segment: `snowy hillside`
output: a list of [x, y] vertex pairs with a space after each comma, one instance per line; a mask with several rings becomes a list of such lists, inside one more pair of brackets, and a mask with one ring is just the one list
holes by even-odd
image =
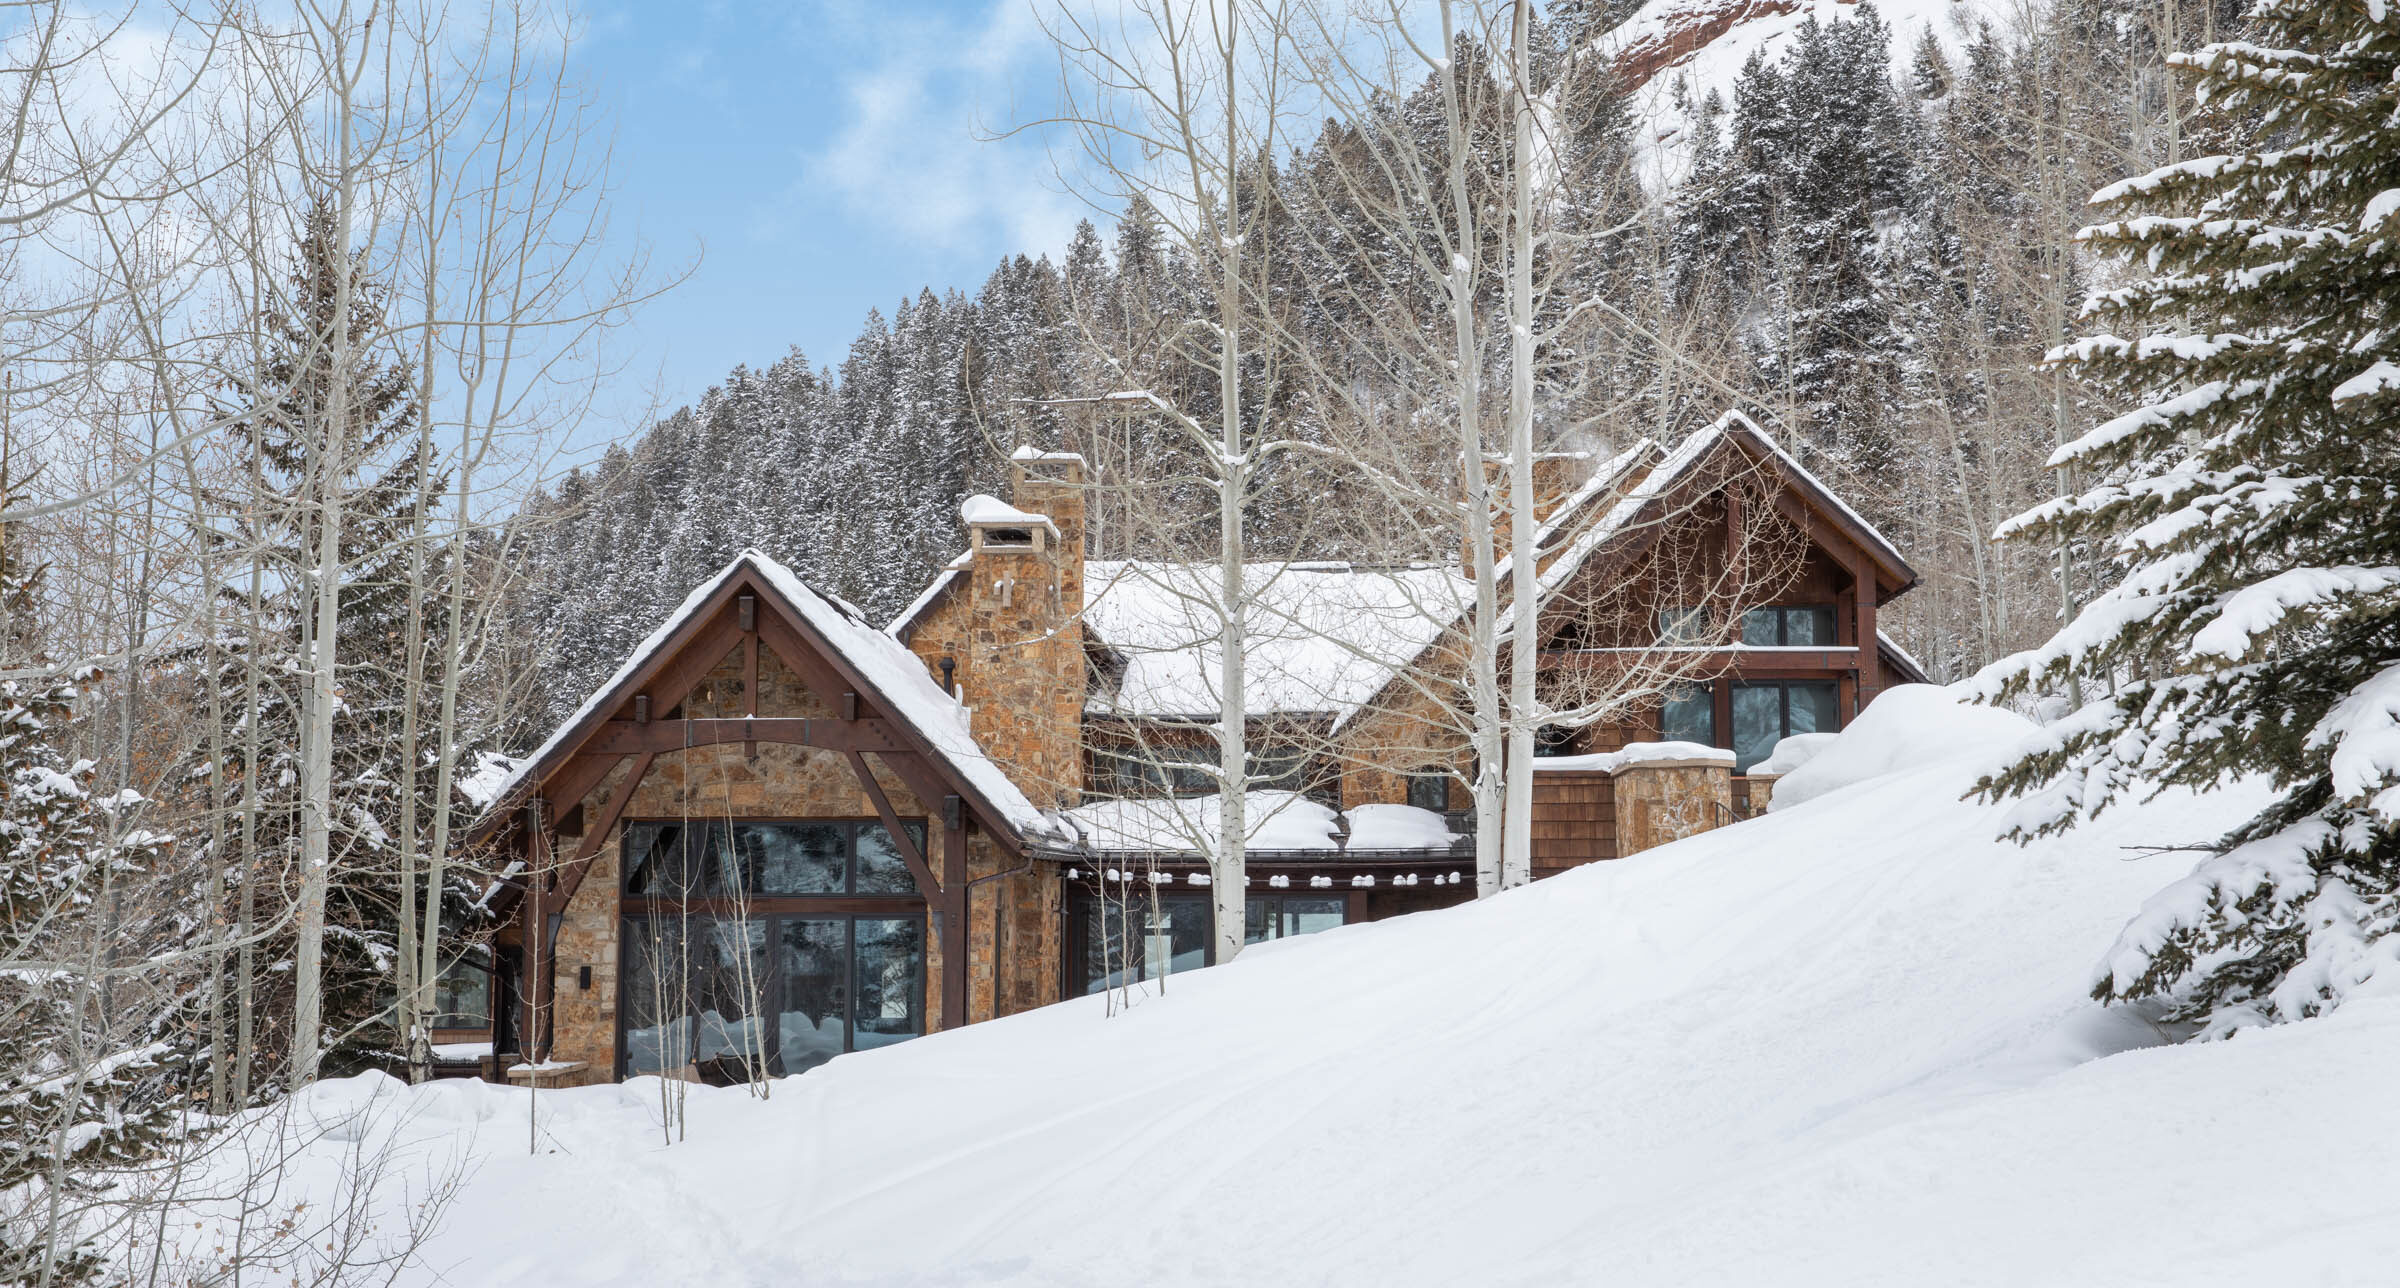
[[[1858, 0], [1647, 0], [1631, 17], [1595, 42], [1631, 93], [1636, 124], [1635, 144], [1645, 156], [1644, 179], [1659, 191], [1682, 179], [1689, 159], [1694, 111], [1713, 89], [1731, 109], [1735, 80], [1754, 51], [1777, 59], [1804, 23], [1854, 17]], [[1878, 0], [1873, 7], [1889, 30], [1894, 76], [1904, 75], [1924, 32], [1931, 31], [1954, 63], [1980, 22], [2008, 31], [2015, 8], [1998, 0]]]
[[396, 1138], [422, 1171], [462, 1152], [476, 1160], [465, 1189], [405, 1282], [789, 1284], [2191, 1284], [2387, 1282], [2400, 1246], [2400, 1170], [2356, 1142], [2400, 1138], [2393, 1098], [2311, 1096], [2309, 1087], [2383, 1085], [2400, 1054], [2400, 1000], [2361, 1000], [2326, 1018], [2209, 1045], [2161, 1048], [2138, 1018], [2085, 1000], [2090, 969], [2141, 899], [2190, 867], [2190, 855], [2149, 849], [2208, 839], [2256, 804], [2250, 793], [2169, 798], [2028, 851], [1992, 840], [1997, 811], [1957, 800], [1992, 741], [1965, 724], [1877, 731], [1909, 742], [1909, 755], [1853, 745], [1849, 764], [1915, 763], [1756, 820], [1469, 906], [1270, 944], [1106, 1018], [1097, 998], [835, 1061], [757, 1098], [742, 1090], [693, 1090], [686, 1142], [663, 1146], [656, 1081], [544, 1094], [540, 1154], [527, 1157], [525, 1092], [460, 1082], [410, 1092], [379, 1076], [320, 1085], [302, 1107], [340, 1139], [315, 1144], [297, 1190], [322, 1196], [349, 1153]]

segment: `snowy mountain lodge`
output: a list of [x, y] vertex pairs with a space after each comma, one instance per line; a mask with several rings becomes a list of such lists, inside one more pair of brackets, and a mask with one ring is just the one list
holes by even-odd
[[[488, 978], [474, 966], [444, 992], [454, 1014], [439, 1039], [500, 1052], [482, 1066], [556, 1086], [649, 1073], [715, 1079], [800, 1071], [838, 1055], [1208, 962], [1205, 843], [1217, 825], [1214, 567], [1087, 559], [1084, 461], [1022, 449], [1011, 462], [1012, 497], [967, 501], [968, 548], [894, 622], [878, 625], [758, 552], [744, 553], [689, 597], [513, 775], [469, 840], [506, 865], [483, 903], [499, 922]], [[1837, 729], [1886, 686], [1924, 677], [1876, 628], [1877, 609], [1917, 579], [1894, 548], [1748, 420], [1731, 415], [1670, 451], [1648, 442], [1610, 461], [1547, 457], [1532, 572], [1543, 588], [1543, 676], [1549, 706], [1602, 715], [1546, 734], [1534, 791], [1534, 876], [1638, 851], [1764, 808], [1783, 737]], [[1252, 785], [1248, 796], [1249, 936], [1254, 942], [1464, 901], [1474, 894], [1472, 756], [1451, 683], [1474, 593], [1456, 566], [1254, 565], [1245, 621]]]

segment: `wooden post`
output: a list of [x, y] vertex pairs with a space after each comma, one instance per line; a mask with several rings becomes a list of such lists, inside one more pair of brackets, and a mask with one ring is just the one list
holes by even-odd
[[1858, 669], [1856, 705], [1851, 713], [1854, 717], [1881, 688], [1877, 627], [1876, 585], [1872, 572], [1862, 569], [1857, 576], [1855, 601]]
[[957, 1027], [971, 1021], [968, 1010], [969, 950], [968, 918], [970, 914], [963, 802], [956, 794], [943, 796], [945, 915], [943, 919], [943, 1028]]
[[547, 854], [544, 832], [544, 802], [538, 795], [528, 800], [524, 808], [526, 868], [524, 874], [525, 890], [520, 905], [524, 914], [518, 1053], [522, 1062], [539, 1064], [538, 1041], [543, 998], [542, 979], [545, 962]]

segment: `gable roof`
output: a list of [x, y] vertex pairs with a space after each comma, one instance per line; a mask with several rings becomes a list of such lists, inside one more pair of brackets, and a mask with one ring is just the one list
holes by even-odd
[[[1918, 578], [1894, 546], [1745, 414], [1731, 410], [1664, 455], [1598, 519], [1575, 534], [1550, 565], [1539, 571], [1539, 584], [1544, 592], [1555, 590], [1580, 573], [1592, 557], [1605, 551], [1615, 538], [1633, 529], [1723, 449], [1738, 449], [1782, 475], [1782, 481], [1871, 559], [1897, 594], [1914, 585]], [[1559, 519], [1572, 519], [1562, 510]]]
[[916, 657], [890, 635], [874, 627], [854, 605], [812, 589], [790, 569], [759, 550], [746, 550], [696, 589], [645, 638], [601, 685], [492, 791], [492, 805], [475, 830], [483, 834], [502, 821], [530, 784], [539, 783], [590, 737], [745, 586], [755, 588], [770, 611], [779, 611], [818, 645], [827, 662], [871, 704], [892, 716], [894, 724], [918, 740], [929, 762], [983, 817], [1003, 823], [1017, 840], [1070, 840], [1073, 831], [1052, 815], [1034, 806], [973, 738], [965, 708], [936, 684]]

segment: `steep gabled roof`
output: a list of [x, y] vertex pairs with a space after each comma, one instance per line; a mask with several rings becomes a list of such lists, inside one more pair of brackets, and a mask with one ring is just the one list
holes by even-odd
[[927, 760], [984, 817], [1008, 827], [1012, 840], [1058, 840], [1072, 835], [1057, 819], [1034, 806], [973, 740], [965, 708], [936, 684], [918, 659], [889, 634], [875, 628], [854, 605], [815, 590], [781, 563], [755, 549], [744, 551], [716, 575], [698, 587], [643, 640], [608, 679], [494, 790], [492, 806], [474, 832], [484, 835], [503, 822], [531, 784], [542, 782], [703, 630], [745, 588], [760, 593], [762, 606], [796, 625], [846, 683], [920, 745]]
[[1737, 449], [1780, 476], [1780, 481], [1876, 563], [1893, 596], [1915, 584], [1917, 576], [1893, 545], [1744, 414], [1733, 410], [1694, 434], [1659, 461], [1601, 517], [1576, 533], [1539, 575], [1544, 592], [1555, 590], [1580, 573], [1595, 555], [1605, 558], [1617, 539], [1655, 516], [1662, 505], [1724, 450]]
[[[1606, 562], [1630, 544], [1621, 540], [1649, 519], [1723, 450], [1739, 450], [1781, 476], [1783, 482], [1879, 566], [1879, 584], [1888, 581], [1894, 588], [1878, 602], [1913, 586], [1918, 579], [1896, 548], [1749, 418], [1731, 410], [1668, 453], [1647, 437], [1606, 463], [1537, 530], [1535, 545], [1538, 584], [1546, 594]], [[1516, 568], [1512, 558], [1496, 566], [1505, 598], [1514, 589]], [[1429, 639], [1423, 649], [1387, 674], [1374, 696], [1378, 697], [1404, 666], [1416, 664], [1437, 640]], [[1923, 680], [1923, 670], [1903, 653], [1903, 672]], [[1898, 648], [1879, 633], [1879, 656], [1891, 658]], [[1611, 495], [1617, 498], [1604, 513], [1592, 514]], [[1337, 730], [1350, 718], [1347, 712], [1335, 724]]]

